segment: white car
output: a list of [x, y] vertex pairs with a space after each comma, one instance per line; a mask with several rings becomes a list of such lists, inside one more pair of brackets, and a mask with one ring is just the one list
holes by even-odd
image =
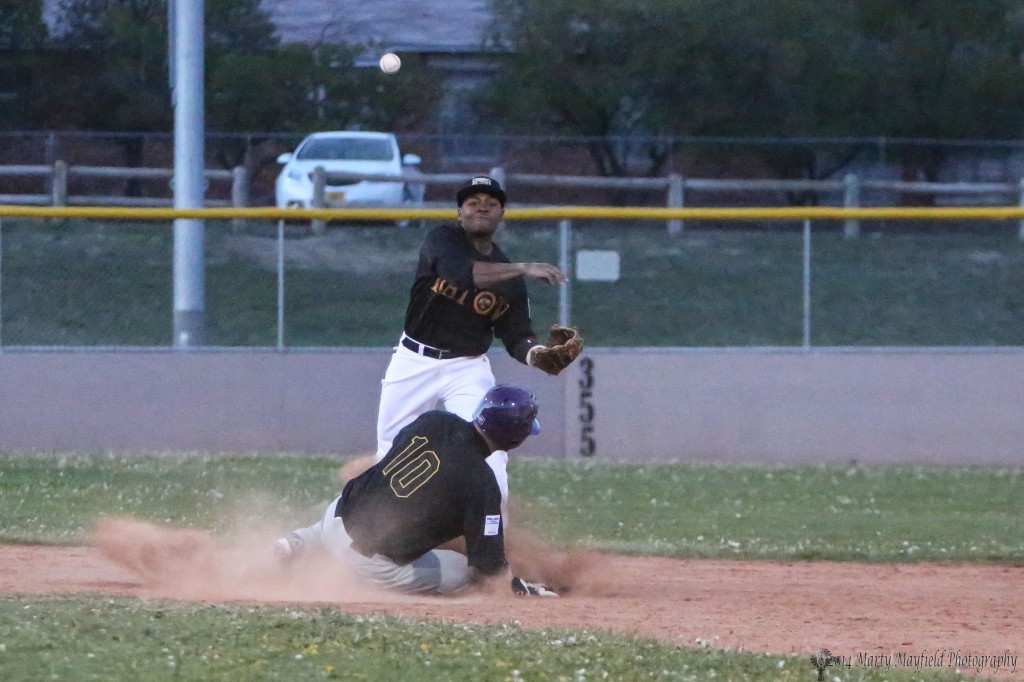
[[314, 190], [313, 173], [316, 166], [323, 166], [326, 178], [324, 194], [325, 206], [336, 207], [347, 205], [400, 205], [406, 192], [404, 182], [362, 180], [337, 175], [341, 173], [353, 173], [397, 176], [402, 174], [404, 166], [418, 166], [421, 160], [416, 154], [401, 156], [395, 134], [379, 132], [337, 131], [315, 133], [308, 136], [299, 144], [293, 153], [284, 153], [277, 157], [277, 162], [284, 165], [275, 183], [276, 206], [280, 208], [310, 208], [312, 204]]

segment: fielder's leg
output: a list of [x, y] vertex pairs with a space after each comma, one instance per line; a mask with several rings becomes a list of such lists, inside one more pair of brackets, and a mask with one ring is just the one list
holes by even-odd
[[494, 387], [495, 380], [489, 360], [486, 356], [440, 360], [440, 374], [437, 386], [438, 394], [447, 411], [455, 414], [468, 421], [473, 419], [474, 413], [487, 391]]
[[[443, 381], [442, 398], [446, 410], [456, 414], [466, 420], [472, 420], [476, 409], [485, 395], [496, 384], [489, 360], [485, 355], [472, 358], [463, 358], [443, 361], [442, 376]], [[507, 526], [509, 521], [508, 506], [508, 476], [507, 472], [508, 456], [506, 451], [496, 451], [486, 459], [487, 464], [491, 467], [501, 492], [503, 521]]]
[[444, 362], [421, 356], [402, 346], [398, 346], [382, 381], [381, 398], [378, 412], [376, 461], [382, 460], [390, 448], [394, 438], [401, 429], [422, 414], [436, 407], [439, 397], [440, 364]]

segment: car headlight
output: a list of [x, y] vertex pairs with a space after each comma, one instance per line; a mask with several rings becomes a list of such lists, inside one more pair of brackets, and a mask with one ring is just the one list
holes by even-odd
[[291, 169], [287, 172], [287, 176], [290, 180], [297, 181], [301, 181], [303, 178], [303, 174], [299, 170], [295, 169]]

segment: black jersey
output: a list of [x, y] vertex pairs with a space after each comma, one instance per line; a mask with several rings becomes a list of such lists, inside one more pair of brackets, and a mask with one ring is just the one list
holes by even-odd
[[475, 287], [473, 277], [473, 264], [477, 261], [504, 263], [511, 262], [496, 244], [488, 256], [477, 251], [461, 225], [440, 225], [428, 233], [421, 247], [415, 280], [412, 286], [405, 321], [405, 333], [418, 342], [460, 355], [473, 356], [485, 354], [497, 335], [511, 356], [524, 363], [529, 348], [538, 343], [531, 324], [525, 279], [521, 276], [500, 282], [483, 289]]
[[381, 554], [400, 564], [409, 563], [430, 550], [461, 535], [465, 536], [469, 564], [485, 575], [497, 573], [506, 567], [500, 490], [492, 471], [485, 459], [491, 452], [473, 424], [445, 411], [436, 410], [424, 414], [400, 431], [385, 459], [345, 485], [336, 513], [342, 518], [354, 548], [366, 555]]

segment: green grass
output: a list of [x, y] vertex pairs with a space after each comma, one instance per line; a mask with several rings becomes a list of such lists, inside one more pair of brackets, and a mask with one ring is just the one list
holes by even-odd
[[790, 560], [813, 559], [897, 562], [922, 560], [1024, 563], [1024, 540], [1017, 530], [1024, 521], [1024, 510], [1017, 502], [1024, 475], [1021, 469], [830, 466], [760, 466], [571, 464], [567, 463], [517, 463], [511, 476], [525, 500], [525, 516], [563, 543], [578, 543], [615, 552], [672, 556]]
[[[0, 661], [5, 680], [196, 680], [201, 682], [255, 680], [545, 680], [557, 681], [607, 680], [803, 680], [814, 679], [814, 669], [804, 656], [732, 654], [709, 650], [673, 648], [650, 640], [582, 630], [526, 630], [517, 625], [483, 626], [419, 621], [389, 617], [348, 615], [328, 606], [295, 608], [252, 605], [202, 605], [170, 602], [96, 598], [45, 598], [1, 596], [0, 601]], [[854, 680], [959, 680], [951, 671], [890, 670], [860, 667], [829, 669], [830, 677]]]
[[95, 521], [101, 517], [126, 515], [155, 522], [227, 532], [232, 522], [245, 520], [246, 508], [263, 509], [258, 503], [271, 501], [286, 525], [292, 525], [323, 512], [321, 507], [337, 492], [336, 473], [341, 460], [325, 458], [306, 458], [164, 454], [148, 456], [127, 456], [101, 453], [80, 455], [8, 455], [0, 459], [0, 515], [4, 520], [0, 541], [25, 543], [76, 544], [84, 542]]
[[[661, 223], [625, 224], [578, 221], [573, 230], [572, 249], [612, 249], [621, 253], [622, 278], [614, 283], [573, 281], [571, 320], [583, 329], [589, 344], [603, 346], [793, 346], [802, 343], [802, 233], [788, 226], [760, 226], [726, 229], [691, 222], [682, 236], [670, 237]], [[812, 245], [811, 290], [812, 345], [870, 345], [967, 346], [1024, 345], [1024, 245], [1008, 225], [992, 224], [988, 232], [867, 230], [861, 238], [845, 240], [833, 224], [815, 227]], [[172, 323], [173, 239], [169, 223], [140, 224], [3, 220], [2, 341], [4, 345], [170, 345]], [[392, 344], [400, 330], [423, 230], [364, 225], [332, 228], [320, 238], [299, 226], [288, 226], [285, 244], [285, 344], [289, 346], [379, 346]], [[243, 232], [234, 232], [222, 222], [209, 222], [206, 231], [206, 333], [211, 346], [273, 346], [277, 338], [277, 246], [274, 226], [255, 223]], [[559, 261], [556, 226], [510, 222], [499, 234], [499, 243], [515, 260]], [[558, 318], [558, 289], [531, 282], [529, 286], [535, 326], [540, 330]]]
[[[514, 623], [486, 626], [346, 614], [331, 606], [205, 605], [159, 600], [81, 596], [49, 597], [0, 595], [0, 679], [23, 680], [277, 680], [592, 680], [814, 680], [814, 669], [804, 657], [679, 648], [644, 639], [587, 630], [526, 630]], [[902, 562], [922, 561], [1024, 563], [1024, 510], [1018, 502], [1024, 469], [825, 466], [638, 465], [514, 460], [510, 470], [519, 522], [560, 545], [657, 555], [727, 558], [820, 559]], [[268, 503], [282, 529], [311, 521], [337, 490], [339, 458], [212, 454], [0, 454], [0, 542], [77, 544], [84, 541], [94, 521], [109, 514], [225, 533], [247, 519], [265, 524]], [[873, 668], [829, 668], [829, 680], [960, 680], [953, 671]]]
[[[514, 460], [510, 471], [520, 522], [563, 546], [669, 556], [791, 560], [812, 559], [900, 562], [927, 560], [1024, 564], [1024, 508], [1018, 503], [1024, 470], [1003, 468], [929, 468], [923, 467], [646, 465]], [[328, 457], [286, 457], [223, 455], [5, 455], [0, 462], [0, 541], [72, 544], [84, 542], [94, 520], [107, 515], [125, 515], [156, 522], [226, 532], [272, 504], [276, 521], [285, 529], [316, 520], [322, 506], [337, 493], [336, 471], [342, 460]]]
[[[208, 605], [122, 598], [0, 596], [0, 679], [197, 680], [351, 679], [484, 680], [802, 680], [815, 678], [806, 659], [681, 648], [594, 631], [525, 630], [514, 624], [487, 627], [346, 614], [326, 606]], [[513, 461], [511, 472], [519, 522], [563, 546], [679, 557], [894, 562], [938, 561], [1024, 564], [1024, 508], [1019, 503], [1022, 469], [829, 466], [618, 465], [583, 462]], [[801, 236], [795, 230], [715, 229], [690, 224], [684, 236], [669, 239], [662, 225], [579, 224], [573, 235], [573, 248], [619, 250], [624, 277], [616, 283], [573, 282], [573, 317], [591, 345], [719, 346], [794, 345], [801, 343]], [[213, 454], [34, 454], [0, 453], [0, 542], [80, 544], [98, 519], [111, 514], [226, 534], [248, 519], [265, 524], [267, 508], [283, 529], [313, 520], [336, 491], [337, 458]], [[812, 343], [819, 345], [1021, 345], [1024, 338], [1024, 247], [1004, 225], [990, 234], [881, 232], [846, 241], [834, 229], [815, 232], [812, 271]], [[6, 345], [169, 345], [171, 336], [172, 242], [169, 226], [3, 221], [2, 342]], [[285, 341], [288, 346], [379, 346], [392, 344], [400, 328], [422, 231], [363, 226], [331, 230], [322, 238], [291, 227], [286, 245]], [[206, 321], [209, 344], [270, 347], [277, 338], [274, 228], [257, 225], [241, 235], [213, 222], [207, 228]], [[499, 241], [515, 259], [557, 261], [555, 229], [509, 223]], [[949, 670], [854, 669], [830, 668], [828, 675], [843, 680], [960, 680]], [[530, 284], [532, 311], [538, 330], [557, 318], [557, 289]]]

